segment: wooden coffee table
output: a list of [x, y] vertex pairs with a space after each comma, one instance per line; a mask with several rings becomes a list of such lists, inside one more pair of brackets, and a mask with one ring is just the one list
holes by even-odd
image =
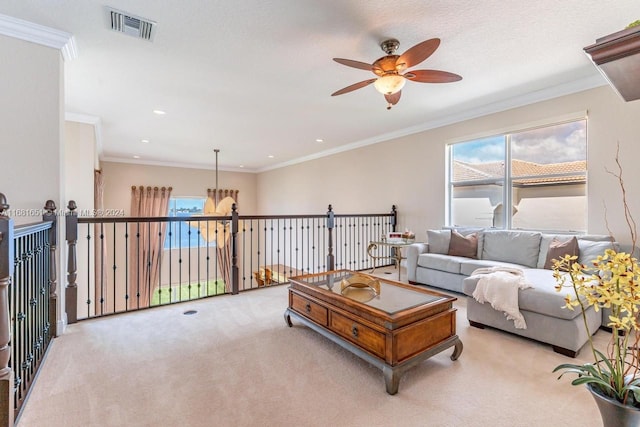
[[400, 378], [405, 371], [428, 358], [454, 346], [451, 360], [457, 360], [464, 346], [456, 334], [456, 309], [452, 307], [456, 298], [436, 292], [397, 282], [347, 270], [340, 270], [300, 276], [290, 278], [289, 295], [289, 305], [284, 314], [286, 324], [292, 327], [292, 317], [383, 371], [387, 394], [397, 394]]

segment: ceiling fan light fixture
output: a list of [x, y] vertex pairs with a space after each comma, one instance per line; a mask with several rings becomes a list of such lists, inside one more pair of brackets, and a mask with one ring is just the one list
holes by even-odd
[[374, 83], [374, 87], [375, 87], [377, 91], [384, 95], [389, 95], [394, 94], [400, 91], [405, 86], [406, 80], [403, 76], [395, 74], [388, 74], [378, 78]]

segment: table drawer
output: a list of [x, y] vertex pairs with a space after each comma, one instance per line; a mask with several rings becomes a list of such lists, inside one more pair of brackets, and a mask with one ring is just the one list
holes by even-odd
[[328, 317], [327, 312], [327, 308], [303, 297], [295, 293], [291, 293], [291, 307], [296, 311], [313, 321], [323, 326], [327, 326], [327, 321]]
[[385, 352], [385, 335], [349, 318], [335, 312], [331, 312], [330, 329], [334, 332], [352, 342], [362, 348], [374, 354], [379, 357], [384, 358]]

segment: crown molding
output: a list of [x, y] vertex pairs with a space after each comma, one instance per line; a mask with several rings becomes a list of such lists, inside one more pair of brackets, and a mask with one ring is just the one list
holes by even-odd
[[[599, 74], [595, 74], [563, 84], [528, 93], [457, 113], [434, 119], [416, 126], [358, 141], [345, 145], [264, 168], [251, 169], [245, 168], [218, 168], [223, 171], [250, 173], [259, 173], [290, 166], [379, 143], [476, 118], [540, 102], [606, 85], [606, 80]], [[103, 157], [100, 161], [158, 166], [214, 170], [216, 167], [187, 163], [178, 163], [114, 157]]]
[[[123, 163], [130, 164], [135, 164], [151, 166], [156, 166], [178, 168], [210, 170], [215, 170], [215, 165], [206, 165], [187, 163], [180, 163], [149, 160], [137, 159], [132, 159], [117, 157], [106, 157], [102, 157], [99, 159], [103, 162]], [[256, 171], [252, 169], [244, 168], [223, 167], [219, 167], [218, 170], [228, 172], [255, 173]]]
[[16, 18], [9, 16], [0, 14], [0, 34], [45, 46], [55, 48], [60, 50], [65, 61], [76, 59], [78, 55], [74, 36], [69, 33]]
[[329, 156], [336, 154], [418, 133], [504, 111], [591, 89], [606, 85], [606, 80], [599, 74], [595, 74], [563, 84], [527, 93], [520, 96], [509, 98], [471, 109], [448, 115], [428, 121], [419, 125], [365, 139], [320, 152], [256, 170], [259, 173], [277, 169]]

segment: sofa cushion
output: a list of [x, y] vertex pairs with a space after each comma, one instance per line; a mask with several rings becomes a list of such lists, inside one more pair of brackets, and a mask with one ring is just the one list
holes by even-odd
[[541, 233], [535, 232], [504, 230], [489, 230], [484, 232], [483, 243], [483, 249], [481, 259], [486, 259], [524, 265], [528, 267], [536, 267], [540, 249]]
[[[553, 277], [553, 270], [537, 269], [523, 269], [526, 281], [534, 286], [531, 288], [518, 290], [519, 309], [533, 312], [552, 317], [569, 320], [581, 315], [579, 310], [571, 310], [564, 308], [566, 292], [557, 292], [555, 289], [556, 282]], [[463, 293], [471, 298], [476, 287], [479, 277], [467, 277], [463, 283]]]
[[418, 255], [418, 266], [425, 268], [442, 271], [456, 274], [460, 274], [460, 262], [468, 258], [441, 254], [427, 253]]
[[[555, 238], [561, 241], [565, 241], [574, 235], [570, 234], [547, 234], [543, 233], [541, 239], [539, 256], [538, 261], [537, 268], [543, 268], [546, 262], [547, 256], [547, 252], [550, 244], [553, 240]], [[594, 242], [604, 242], [602, 241], [611, 242], [611, 236], [606, 235], [601, 235], [589, 234], [587, 235], [575, 235], [579, 240], [584, 240]]]
[[579, 253], [578, 262], [586, 265], [590, 267], [593, 266], [592, 261], [596, 259], [599, 255], [603, 255], [606, 249], [615, 249], [615, 244], [610, 241], [595, 241], [578, 238]]
[[463, 236], [467, 236], [473, 233], [477, 234], [478, 242], [478, 250], [475, 258], [480, 259], [482, 254], [483, 236], [485, 228], [479, 227], [474, 227], [468, 226], [470, 227], [455, 227], [454, 229]]
[[526, 267], [518, 264], [508, 263], [499, 261], [487, 260], [482, 260], [470, 259], [466, 258], [461, 261], [460, 270], [461, 274], [469, 276], [478, 268], [497, 267], [519, 268], [521, 269]]
[[556, 282], [552, 270], [536, 269], [524, 269], [525, 278], [529, 283], [533, 284], [534, 288], [528, 289], [529, 293], [523, 292], [519, 295], [519, 300], [520, 308], [526, 310], [539, 313], [550, 316], [565, 319], [572, 319], [577, 316], [581, 315], [580, 310], [572, 310], [565, 308], [565, 297], [568, 292], [573, 292], [567, 289], [561, 292], [555, 291]]
[[552, 269], [555, 260], [558, 260], [563, 257], [567, 255], [578, 256], [579, 252], [578, 242], [575, 236], [565, 241], [561, 241], [555, 238], [553, 240], [549, 246], [547, 253], [544, 269]]
[[463, 236], [455, 230], [451, 232], [451, 237], [449, 247], [448, 254], [454, 256], [459, 256], [471, 258], [477, 258], [478, 237], [477, 233], [472, 233], [466, 236]]
[[539, 256], [538, 259], [537, 268], [543, 269], [546, 262], [548, 249], [552, 241], [555, 239], [562, 241], [566, 240], [572, 237], [574, 235], [562, 234], [549, 234], [543, 233], [541, 236]]
[[447, 254], [449, 249], [450, 242], [451, 236], [451, 230], [447, 229], [441, 230], [427, 230], [427, 242], [429, 245], [429, 252], [433, 253], [442, 254]]

